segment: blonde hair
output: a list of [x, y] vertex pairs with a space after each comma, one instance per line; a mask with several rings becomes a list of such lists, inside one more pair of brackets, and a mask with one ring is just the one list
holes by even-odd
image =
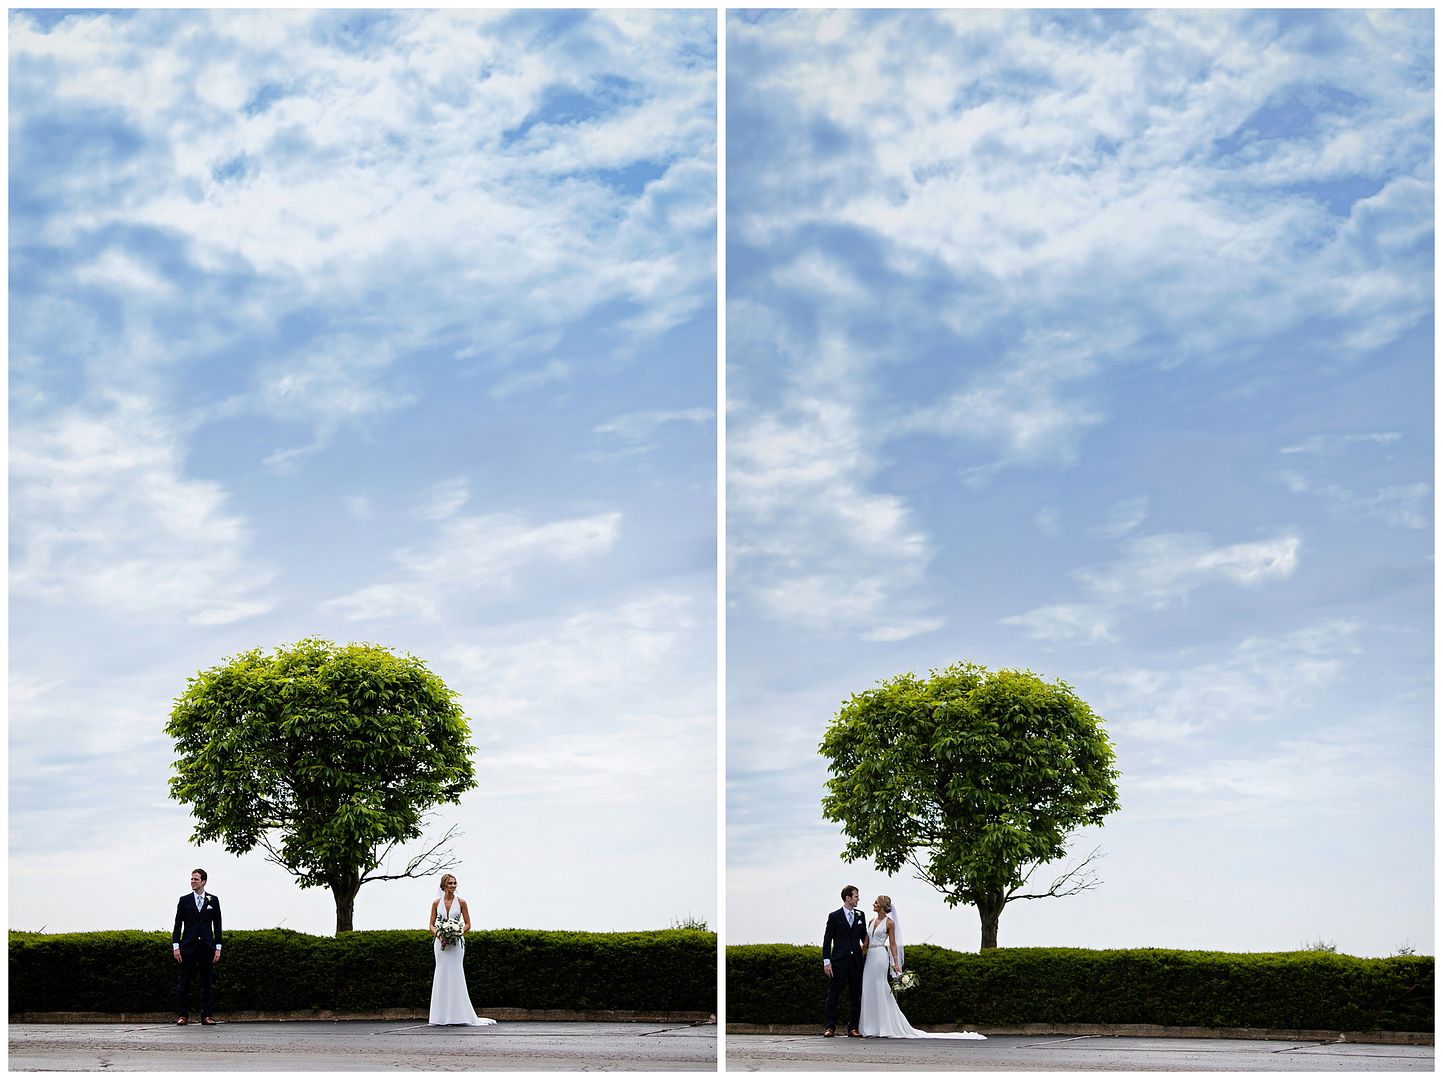
[[892, 902], [890, 897], [886, 895], [880, 895], [876, 898], [878, 903], [882, 908], [883, 915], [891, 912], [892, 908]]
[[444, 892], [445, 885], [448, 880], [455, 881], [456, 879], [454, 875], [448, 872], [443, 874], [440, 879], [439, 886]]

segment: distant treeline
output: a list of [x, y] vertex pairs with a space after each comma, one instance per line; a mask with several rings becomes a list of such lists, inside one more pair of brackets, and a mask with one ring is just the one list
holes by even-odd
[[[555, 932], [524, 930], [473, 931], [466, 939], [465, 969], [471, 1000], [476, 1007], [582, 1011], [615, 1010], [656, 1013], [716, 1012], [716, 934], [675, 929], [624, 933]], [[216, 1012], [326, 1010], [340, 1013], [429, 1007], [434, 962], [431, 938], [426, 930], [359, 931], [331, 937], [278, 929], [225, 932], [222, 963], [216, 969]], [[168, 933], [135, 931], [44, 934], [9, 931], [9, 1013], [60, 1012], [141, 1013], [173, 1009], [176, 974]]]
[[[926, 944], [906, 949], [906, 967], [918, 974], [918, 985], [897, 999], [911, 1022], [918, 1027], [957, 1025], [979, 1030], [1033, 1023], [1166, 1026], [1352, 1032], [1387, 1031], [1432, 1032], [1434, 1028], [1434, 961], [1432, 957], [1360, 958], [1321, 952], [1235, 953], [1158, 949], [998, 948], [968, 954]], [[727, 1023], [821, 1026], [826, 988], [818, 947], [770, 944], [726, 948]]]

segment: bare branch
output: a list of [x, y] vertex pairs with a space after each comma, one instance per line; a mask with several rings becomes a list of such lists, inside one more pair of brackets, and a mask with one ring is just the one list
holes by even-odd
[[[410, 859], [402, 871], [394, 874], [367, 874], [361, 878], [361, 884], [371, 881], [424, 877], [437, 872], [450, 869], [459, 864], [452, 850], [439, 850], [454, 839], [462, 835], [456, 826], [452, 824], [437, 841], [428, 848]], [[388, 845], [386, 852], [389, 853], [393, 845]]]
[[915, 878], [929, 885], [946, 898], [953, 904], [958, 902], [967, 903], [964, 897], [957, 892], [947, 888], [935, 881], [924, 868], [914, 852], [910, 857], [911, 864], [916, 871]]
[[910, 863], [917, 872], [914, 876], [917, 880], [922, 881], [930, 885], [936, 890], [940, 892], [946, 891], [934, 881], [926, 872], [914, 851], [909, 857]]
[[268, 836], [263, 833], [257, 843], [266, 851], [266, 860], [280, 867], [294, 876], [298, 876], [300, 872], [299, 868], [286, 861], [272, 843]]
[[[1101, 857], [1101, 848], [1095, 848], [1082, 861], [1057, 878], [1045, 892], [1033, 894], [1010, 893], [1006, 901], [1071, 896], [1094, 888], [1101, 884], [1094, 870], [1087, 870], [1090, 864]], [[1023, 883], [1025, 885], [1033, 870], [1029, 872]]]

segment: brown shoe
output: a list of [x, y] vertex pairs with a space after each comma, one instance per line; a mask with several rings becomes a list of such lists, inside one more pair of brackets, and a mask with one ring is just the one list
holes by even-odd
[[855, 1038], [862, 1038], [860, 1031], [854, 1028], [848, 1031], [848, 1037]]
[[183, 1026], [187, 1024], [188, 1020], [186, 1016], [178, 1016], [175, 1022], [176, 1026]]
[[210, 1026], [214, 1026], [218, 1023], [212, 1016], [206, 1016], [201, 1019], [202, 1025]]
[[835, 1029], [831, 1027], [827, 1027], [823, 1032], [823, 1036], [828, 1038], [835, 1037]]

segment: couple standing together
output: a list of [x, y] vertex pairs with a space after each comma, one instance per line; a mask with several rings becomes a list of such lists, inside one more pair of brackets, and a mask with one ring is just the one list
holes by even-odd
[[837, 1005], [843, 984], [849, 992], [849, 1020], [847, 1034], [851, 1037], [986, 1039], [976, 1032], [929, 1033], [911, 1027], [895, 1001], [889, 985], [889, 972], [900, 977], [906, 956], [897, 924], [897, 913], [889, 896], [879, 895], [873, 905], [874, 918], [870, 923], [858, 908], [859, 888], [849, 885], [841, 891], [843, 906], [828, 916], [822, 948], [824, 970], [829, 978], [824, 1036], [835, 1036]]

